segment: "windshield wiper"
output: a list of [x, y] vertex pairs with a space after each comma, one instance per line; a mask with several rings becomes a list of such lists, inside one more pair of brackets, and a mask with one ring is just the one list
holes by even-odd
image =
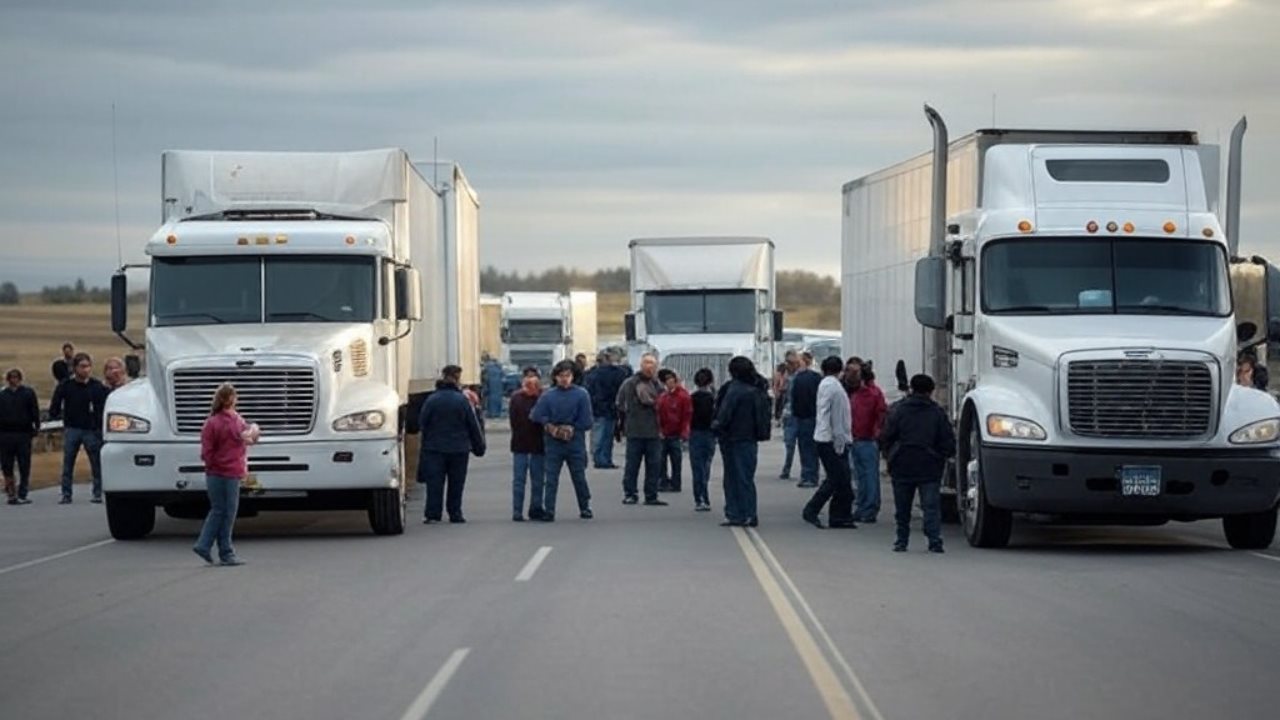
[[1117, 307], [1117, 312], [1141, 314], [1154, 314], [1163, 313], [1185, 315], [1211, 315], [1208, 311], [1200, 309], [1189, 308], [1182, 306], [1172, 305], [1153, 304], [1149, 305], [1125, 305]]
[[1053, 309], [1048, 306], [1040, 305], [1021, 305], [1017, 306], [1003, 307], [997, 309], [993, 309], [993, 313], [1016, 313], [1023, 312], [1046, 313], [1052, 313]]
[[272, 312], [267, 315], [267, 320], [278, 319], [312, 319], [323, 322], [342, 322], [342, 320], [329, 317], [308, 311], [297, 311], [295, 312]]
[[226, 320], [210, 313], [200, 312], [193, 312], [191, 313], [177, 313], [160, 316], [156, 319], [163, 320], [170, 320], [178, 318], [206, 318], [218, 324], [226, 324]]

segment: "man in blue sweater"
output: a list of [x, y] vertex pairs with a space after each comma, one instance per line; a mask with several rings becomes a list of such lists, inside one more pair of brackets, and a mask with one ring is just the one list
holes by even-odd
[[461, 507], [470, 453], [482, 458], [486, 449], [485, 440], [474, 408], [460, 388], [461, 367], [451, 365], [444, 368], [435, 390], [423, 404], [419, 420], [421, 443], [418, 479], [427, 486], [424, 522], [428, 524], [442, 520], [442, 501], [447, 480], [448, 490], [445, 505], [451, 523], [466, 523]]
[[581, 519], [588, 520], [594, 517], [590, 505], [590, 493], [586, 478], [587, 456], [585, 438], [593, 423], [591, 401], [586, 390], [573, 384], [575, 372], [575, 362], [568, 360], [557, 363], [553, 370], [554, 387], [540, 396], [531, 413], [531, 419], [544, 427], [546, 435], [544, 450], [545, 482], [543, 492], [543, 513], [537, 519], [544, 522], [554, 522], [560, 470], [567, 463], [577, 499]]

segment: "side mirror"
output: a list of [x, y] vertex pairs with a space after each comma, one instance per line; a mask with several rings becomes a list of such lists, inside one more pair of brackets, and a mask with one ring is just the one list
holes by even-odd
[[774, 310], [772, 313], [772, 339], [775, 341], [780, 341], [784, 333], [784, 312], [780, 310]]
[[396, 269], [396, 316], [397, 320], [420, 321], [423, 317], [421, 275], [417, 269], [409, 267], [402, 267]]
[[111, 298], [112, 332], [118, 334], [125, 332], [127, 328], [128, 304], [128, 288], [126, 275], [122, 272], [118, 272], [111, 278]]
[[1257, 333], [1258, 328], [1253, 322], [1245, 321], [1237, 324], [1237, 341], [1241, 344], [1248, 344], [1253, 340]]
[[636, 342], [638, 337], [636, 317], [635, 313], [627, 313], [624, 317], [624, 321], [625, 339], [629, 342]]
[[136, 379], [140, 376], [141, 368], [141, 360], [139, 356], [135, 354], [127, 354], [124, 358], [127, 376], [132, 379]]
[[922, 326], [938, 330], [946, 330], [946, 284], [947, 262], [943, 257], [930, 256], [918, 260], [915, 269], [915, 317]]

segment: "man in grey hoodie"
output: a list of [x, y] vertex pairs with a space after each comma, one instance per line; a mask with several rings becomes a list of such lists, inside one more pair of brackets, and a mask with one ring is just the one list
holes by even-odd
[[641, 359], [639, 372], [625, 380], [618, 391], [616, 401], [620, 432], [627, 438], [625, 465], [623, 477], [624, 504], [634, 505], [639, 502], [637, 483], [640, 461], [644, 461], [645, 468], [644, 491], [644, 505], [663, 506], [669, 504], [658, 497], [658, 485], [662, 459], [662, 444], [656, 406], [663, 389], [656, 377], [658, 362], [654, 354], [645, 354]]
[[853, 444], [850, 402], [839, 376], [844, 367], [839, 357], [827, 357], [822, 364], [823, 378], [818, 388], [816, 407], [816, 424], [814, 432], [818, 457], [826, 473], [826, 478], [804, 509], [802, 515], [803, 519], [818, 528], [823, 527], [819, 514], [830, 500], [829, 525], [833, 528], [856, 528], [852, 515], [853, 495], [849, 463], [845, 459], [845, 450]]

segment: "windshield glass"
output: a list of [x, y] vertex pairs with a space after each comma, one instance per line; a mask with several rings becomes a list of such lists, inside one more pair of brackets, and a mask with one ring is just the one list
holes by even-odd
[[558, 344], [563, 341], [562, 323], [558, 320], [510, 320], [508, 326], [508, 343], [516, 344], [533, 343]]
[[734, 333], [754, 333], [756, 328], [756, 299], [754, 290], [732, 290], [728, 291], [703, 291], [646, 293], [644, 303], [646, 329], [651, 334]]
[[1018, 239], [992, 243], [982, 255], [982, 309], [989, 314], [1156, 314], [1225, 316], [1232, 312], [1224, 252], [1215, 244], [1183, 240], [1080, 238], [1054, 238], [1050, 239]]
[[376, 315], [375, 260], [368, 257], [201, 257], [197, 258], [157, 258], [153, 264], [151, 302], [152, 326], [263, 323], [265, 277], [265, 322], [370, 322]]

